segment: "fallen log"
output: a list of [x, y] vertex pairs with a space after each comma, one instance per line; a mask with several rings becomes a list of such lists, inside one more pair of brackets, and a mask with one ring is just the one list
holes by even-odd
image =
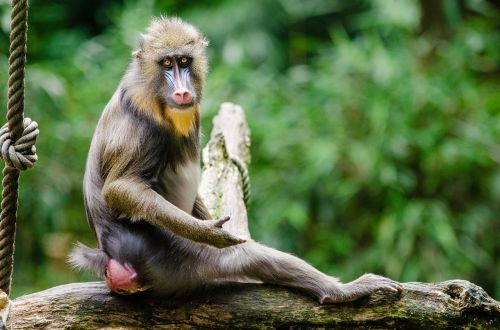
[[103, 282], [79, 283], [64, 285], [14, 299], [7, 326], [12, 329], [27, 329], [36, 328], [57, 329], [61, 328], [76, 329], [114, 328], [125, 329], [151, 328], [246, 329], [323, 328], [358, 329], [414, 328], [419, 329], [450, 328], [475, 328], [500, 329], [500, 303], [493, 300], [478, 286], [464, 280], [453, 280], [435, 284], [405, 283], [402, 295], [374, 295], [355, 302], [332, 305], [320, 305], [314, 299], [289, 289], [269, 285], [235, 283], [199, 292], [195, 295], [179, 298], [153, 298], [146, 294], [138, 296], [113, 296]]

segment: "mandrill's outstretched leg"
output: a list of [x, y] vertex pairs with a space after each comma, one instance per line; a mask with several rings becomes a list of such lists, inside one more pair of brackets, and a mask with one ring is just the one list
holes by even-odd
[[[398, 292], [402, 290], [402, 286], [397, 282], [384, 277], [372, 274], [366, 274], [351, 282], [344, 284], [337, 279], [319, 271], [304, 261], [291, 255], [262, 245], [252, 241], [243, 244], [220, 250], [211, 249], [214, 253], [209, 264], [214, 272], [212, 276], [217, 279], [222, 279], [239, 276], [259, 280], [265, 283], [275, 284], [297, 288], [315, 297], [322, 303], [336, 303], [355, 300], [362, 297], [367, 296], [377, 291]], [[210, 273], [209, 268], [205, 274]]]

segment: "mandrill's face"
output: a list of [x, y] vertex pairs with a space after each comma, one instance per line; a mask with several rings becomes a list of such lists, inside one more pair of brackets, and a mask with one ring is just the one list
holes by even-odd
[[208, 43], [200, 33], [193, 27], [173, 18], [172, 20], [159, 20], [152, 24], [143, 37], [140, 50], [136, 52], [144, 78], [148, 83], [149, 87], [154, 91], [161, 103], [173, 110], [185, 110], [200, 102], [204, 80], [207, 70], [207, 62], [205, 52]]
[[188, 55], [181, 55], [177, 54], [175, 55], [168, 55], [159, 62], [162, 67], [166, 85], [164, 98], [167, 104], [170, 108], [183, 109], [189, 108], [193, 106], [193, 104], [198, 102], [196, 93], [191, 78], [191, 64], [193, 59]]

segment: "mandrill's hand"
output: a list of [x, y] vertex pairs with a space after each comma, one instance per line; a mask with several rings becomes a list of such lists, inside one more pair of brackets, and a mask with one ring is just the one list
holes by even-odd
[[228, 216], [218, 220], [208, 220], [200, 221], [199, 223], [201, 227], [200, 229], [199, 236], [194, 239], [199, 242], [208, 244], [218, 248], [223, 248], [242, 243], [246, 242], [246, 239], [240, 238], [233, 235], [224, 229], [222, 228], [223, 224], [230, 220], [230, 216]]

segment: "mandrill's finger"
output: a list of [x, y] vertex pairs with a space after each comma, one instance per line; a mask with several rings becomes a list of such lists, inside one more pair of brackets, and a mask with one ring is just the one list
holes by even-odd
[[222, 228], [223, 224], [230, 220], [230, 217], [228, 216], [225, 217], [219, 220], [215, 223], [215, 226], [219, 228]]
[[234, 245], [244, 243], [247, 241], [245, 238], [238, 237], [236, 236], [230, 235], [230, 239], [233, 244]]
[[213, 245], [219, 248], [223, 248], [239, 244], [246, 242], [246, 239], [241, 238], [233, 235], [228, 232], [224, 231], [223, 234], [222, 240], [218, 241], [214, 244]]

